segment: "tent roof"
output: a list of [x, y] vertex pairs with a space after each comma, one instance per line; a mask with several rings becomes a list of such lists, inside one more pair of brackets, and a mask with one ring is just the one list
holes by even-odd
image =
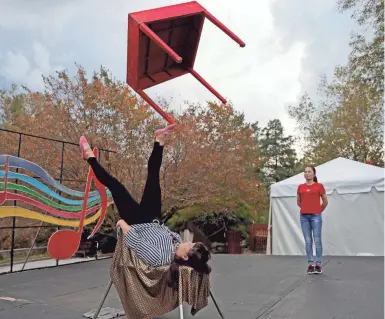
[[[379, 167], [339, 157], [316, 167], [318, 181], [324, 185], [327, 193], [330, 194], [335, 190], [341, 194], [370, 192], [374, 186], [378, 191], [384, 191], [384, 168]], [[271, 188], [271, 197], [296, 196], [298, 185], [304, 183], [304, 177], [302, 173], [296, 175], [272, 185]]]

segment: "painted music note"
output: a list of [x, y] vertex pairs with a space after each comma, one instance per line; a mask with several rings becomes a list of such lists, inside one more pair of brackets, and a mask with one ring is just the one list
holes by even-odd
[[7, 186], [8, 178], [9, 162], [9, 158], [7, 155], [6, 160], [6, 166], [5, 173], [4, 184], [4, 188], [3, 192], [0, 192], [0, 205], [1, 205], [6, 201], [7, 197]]
[[[96, 221], [97, 222], [91, 233], [90, 238], [98, 231], [104, 220], [108, 206], [113, 203], [111, 194], [104, 185], [99, 182], [94, 174], [92, 168], [89, 168], [85, 190], [84, 192], [71, 189], [59, 183], [42, 168], [36, 164], [25, 159], [9, 155], [2, 154], [0, 157], [0, 166], [5, 166], [5, 170], [0, 170], [0, 189], [3, 188], [0, 192], [0, 218], [9, 217], [22, 217], [42, 221], [47, 223], [69, 227], [76, 227], [78, 231], [72, 230], [61, 230], [54, 233], [49, 240], [48, 245], [48, 251], [51, 256], [56, 259], [66, 259], [72, 257], [78, 249], [80, 243], [83, 227]], [[15, 206], [2, 206], [5, 202], [10, 200], [27, 203], [26, 204], [38, 208], [39, 212], [31, 210], [27, 208]], [[17, 172], [13, 172], [9, 171], [10, 167], [21, 168], [34, 174], [36, 176], [30, 176]], [[77, 197], [80, 199], [70, 199], [57, 193], [58, 190], [72, 197]], [[95, 183], [97, 190], [90, 191], [92, 181]], [[12, 179], [20, 180], [22, 184], [11, 182]], [[98, 151], [95, 147], [94, 152], [98, 155]], [[55, 188], [57, 190], [52, 190], [50, 186]]]
[[[69, 259], [75, 254], [79, 247], [81, 239], [81, 235], [83, 230], [86, 213], [87, 204], [92, 181], [96, 179], [93, 172], [92, 168], [90, 166], [88, 173], [85, 191], [80, 219], [79, 226], [77, 231], [71, 229], [59, 230], [52, 234], [49, 240], [47, 249], [50, 256], [55, 259]], [[107, 198], [105, 188], [103, 187], [104, 192], [105, 196], [102, 195], [102, 209], [105, 205], [105, 210], [107, 206]], [[97, 147], [93, 150], [96, 157], [97, 157], [98, 153]], [[95, 232], [98, 227], [95, 227]]]
[[94, 176], [94, 181], [99, 192], [101, 199], [101, 213], [97, 223], [94, 228], [90, 235], [89, 234], [88, 239], [92, 238], [96, 232], [100, 227], [104, 220], [107, 209], [108, 203], [108, 198], [105, 186]]

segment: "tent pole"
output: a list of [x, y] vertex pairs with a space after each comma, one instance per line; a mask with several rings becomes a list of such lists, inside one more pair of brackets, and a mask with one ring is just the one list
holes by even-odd
[[270, 255], [272, 254], [271, 239], [271, 235], [270, 237], [271, 232], [272, 216], [272, 198], [270, 194], [269, 212], [268, 224], [267, 241], [266, 251], [266, 255]]

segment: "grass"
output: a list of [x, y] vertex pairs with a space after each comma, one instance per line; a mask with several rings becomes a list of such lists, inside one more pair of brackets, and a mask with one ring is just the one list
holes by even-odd
[[[30, 255], [28, 259], [28, 263], [30, 261], [35, 261], [40, 260], [49, 259], [50, 257], [47, 252], [44, 253], [31, 255]], [[17, 263], [24, 262], [26, 256], [15, 256], [14, 259], [14, 264]], [[0, 266], [2, 265], [9, 264], [10, 262], [10, 257], [8, 257], [6, 258], [0, 259]]]

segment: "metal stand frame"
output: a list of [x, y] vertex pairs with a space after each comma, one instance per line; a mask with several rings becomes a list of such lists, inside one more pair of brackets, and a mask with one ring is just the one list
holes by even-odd
[[112, 286], [112, 281], [110, 278], [110, 280], [105, 293], [95, 313], [93, 317], [93, 319], [96, 319], [98, 316], [105, 301], [107, 297]]
[[[107, 288], [100, 302], [92, 319], [97, 319], [98, 316], [106, 300], [113, 283], [111, 279], [110, 278], [109, 284], [108, 282]], [[213, 301], [216, 308], [219, 314], [222, 319], [226, 319], [225, 318], [218, 304], [211, 291], [210, 289], [210, 296]], [[182, 302], [179, 306], [180, 315], [180, 319], [184, 319], [183, 307]], [[117, 239], [122, 233], [121, 229], [118, 225], [116, 230], [117, 234]]]
[[[93, 319], [97, 319], [98, 316], [103, 306], [111, 288], [113, 283], [112, 282], [111, 278], [103, 297], [100, 302], [98, 307], [93, 317]], [[210, 289], [210, 295], [219, 314], [222, 319], [226, 319], [225, 318], [218, 304], [211, 291]], [[179, 305], [180, 315], [180, 319], [184, 319], [183, 306], [182, 304]]]

